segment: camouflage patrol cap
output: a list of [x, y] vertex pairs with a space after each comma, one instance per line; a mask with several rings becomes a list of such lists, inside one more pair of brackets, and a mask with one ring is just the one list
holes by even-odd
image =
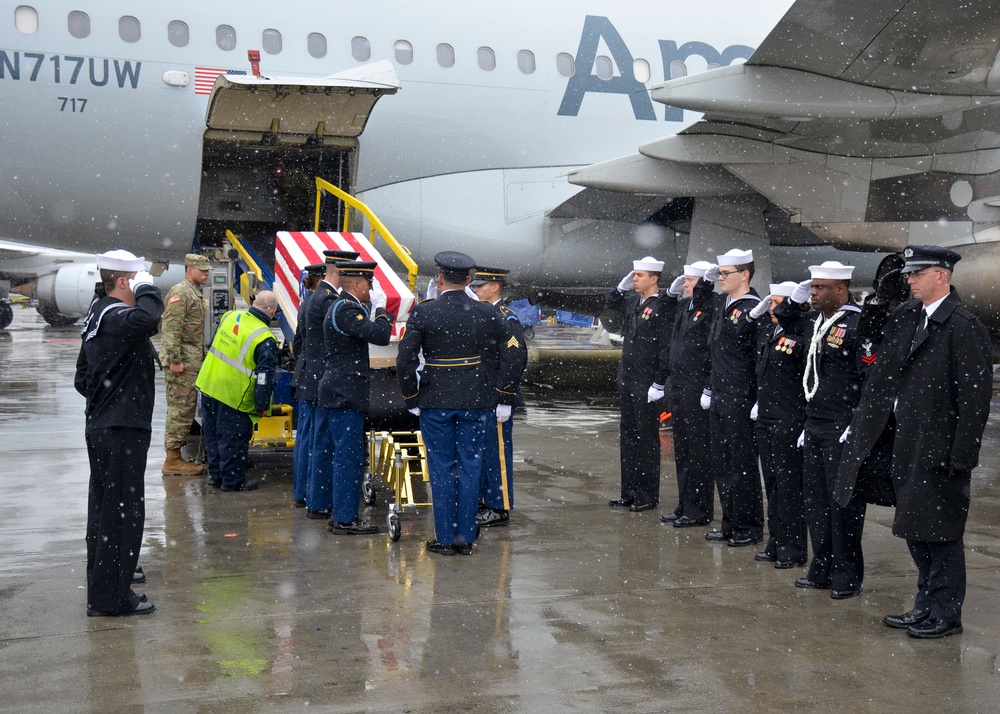
[[192, 267], [199, 270], [211, 270], [211, 265], [207, 257], [200, 254], [190, 253], [185, 255], [185, 267]]

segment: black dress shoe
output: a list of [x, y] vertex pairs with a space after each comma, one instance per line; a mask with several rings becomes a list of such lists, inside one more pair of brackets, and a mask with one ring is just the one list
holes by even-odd
[[309, 519], [314, 519], [318, 520], [320, 519], [329, 520], [332, 516], [332, 511], [328, 509], [315, 510], [306, 508], [306, 517]]
[[456, 547], [452, 544], [446, 544], [435, 540], [426, 542], [426, 551], [443, 555], [452, 555], [456, 554]]
[[754, 554], [754, 561], [765, 562], [776, 562], [777, 560], [776, 555], [764, 551]]
[[132, 582], [137, 584], [141, 583], [145, 583], [147, 579], [141, 567], [137, 567], [133, 574]]
[[632, 512], [641, 512], [651, 510], [655, 508], [656, 504], [651, 502], [649, 503], [634, 503], [628, 508]]
[[798, 560], [789, 560], [785, 561], [781, 560], [775, 560], [774, 565], [775, 569], [787, 569], [799, 567], [803, 567], [807, 564], [807, 560], [805, 558]]
[[456, 553], [463, 555], [471, 555], [473, 552], [473, 544], [455, 544], [454, 547]]
[[208, 485], [214, 488], [221, 488], [222, 483], [221, 480], [215, 480], [209, 479], [208, 481]]
[[848, 599], [858, 596], [862, 593], [862, 588], [859, 586], [858, 588], [854, 589], [836, 590], [838, 589], [831, 590], [830, 598], [839, 600]]
[[963, 630], [961, 621], [949, 621], [936, 618], [928, 618], [923, 622], [907, 627], [905, 632], [912, 637], [924, 639], [934, 639], [956, 634], [961, 634]]
[[87, 617], [113, 617], [120, 616], [141, 615], [150, 614], [155, 610], [155, 606], [151, 602], [145, 601], [141, 601], [132, 609], [126, 611], [116, 612], [107, 612], [88, 608], [87, 613]]
[[712, 520], [708, 518], [700, 519], [693, 519], [686, 516], [680, 516], [673, 521], [673, 526], [676, 528], [682, 528], [702, 526], [709, 524]]
[[306, 507], [307, 504], [306, 499], [295, 499], [294, 502], [295, 507], [300, 508]]
[[930, 617], [930, 611], [918, 608], [914, 608], [907, 612], [899, 615], [885, 615], [882, 620], [885, 625], [891, 628], [900, 629], [905, 629], [911, 626], [922, 623]]
[[660, 518], [661, 522], [672, 522], [677, 520], [683, 516], [674, 511], [662, 514], [661, 514]]
[[742, 536], [734, 536], [728, 539], [727, 545], [733, 547], [743, 547], [753, 545], [759, 543], [763, 540], [762, 536], [740, 535]]
[[794, 585], [799, 588], [808, 589], [829, 589], [831, 586], [829, 582], [825, 582], [825, 583], [813, 581], [807, 578], [798, 578], [794, 581]]
[[625, 498], [617, 498], [609, 501], [609, 506], [614, 507], [629, 507], [634, 503], [633, 499]]
[[328, 526], [328, 531], [337, 534], [360, 535], [369, 535], [378, 534], [380, 531], [379, 527], [364, 521], [358, 520], [350, 522], [337, 522], [331, 521]]
[[256, 481], [245, 480], [234, 486], [227, 487], [225, 486], [221, 486], [221, 490], [227, 492], [246, 492], [255, 490], [259, 488], [260, 482]]
[[722, 531], [710, 531], [704, 535], [705, 540], [713, 542], [728, 541], [732, 535], [726, 534]]

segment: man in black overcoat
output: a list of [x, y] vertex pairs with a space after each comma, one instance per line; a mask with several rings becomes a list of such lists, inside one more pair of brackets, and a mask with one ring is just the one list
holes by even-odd
[[[897, 502], [892, 534], [905, 539], [918, 571], [918, 589], [913, 609], [900, 615], [887, 615], [882, 621], [889, 627], [904, 629], [915, 638], [937, 638], [962, 632], [961, 613], [966, 584], [963, 538], [970, 500], [971, 470], [977, 466], [982, 436], [988, 418], [992, 388], [991, 347], [987, 328], [962, 305], [950, 279], [959, 254], [936, 246], [910, 246], [904, 252], [904, 270], [913, 297], [888, 316], [870, 377], [850, 427], [834, 495], [841, 504], [850, 499], [858, 484], [858, 474], [880, 436], [887, 430], [895, 430], [890, 469]], [[879, 310], [877, 302], [865, 310]]]

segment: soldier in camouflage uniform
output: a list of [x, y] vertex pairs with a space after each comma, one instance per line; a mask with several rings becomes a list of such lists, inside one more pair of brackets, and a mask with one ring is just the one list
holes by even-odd
[[205, 308], [200, 288], [208, 279], [210, 264], [206, 256], [188, 253], [185, 257], [185, 279], [172, 287], [166, 296], [160, 331], [161, 337], [160, 361], [164, 367], [167, 410], [164, 441], [167, 456], [162, 469], [163, 475], [197, 475], [204, 472], [203, 466], [186, 461], [181, 456], [181, 448], [186, 442], [195, 413], [197, 400], [195, 382], [203, 361]]

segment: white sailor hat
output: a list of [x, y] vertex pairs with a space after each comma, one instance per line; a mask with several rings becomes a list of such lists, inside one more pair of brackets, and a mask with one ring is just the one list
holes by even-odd
[[813, 279], [824, 279], [850, 281], [852, 277], [854, 266], [845, 265], [837, 261], [825, 261], [819, 265], [808, 266]]
[[145, 269], [145, 259], [141, 257], [137, 257], [132, 253], [122, 249], [118, 249], [96, 255], [97, 269], [121, 272], [137, 272]]
[[699, 277], [703, 278], [708, 270], [714, 265], [706, 261], [697, 261], [689, 265], [684, 265], [684, 275], [687, 276]]
[[633, 269], [637, 270], [653, 272], [662, 272], [665, 262], [657, 260], [651, 256], [647, 256], [639, 260], [633, 261]]
[[797, 287], [797, 283], [793, 281], [786, 281], [776, 284], [770, 284], [769, 289], [770, 296], [779, 296], [790, 297], [793, 290]]
[[732, 266], [745, 265], [753, 262], [753, 255], [752, 250], [731, 249], [724, 254], [717, 256], [717, 260], [720, 267], [725, 266]]

